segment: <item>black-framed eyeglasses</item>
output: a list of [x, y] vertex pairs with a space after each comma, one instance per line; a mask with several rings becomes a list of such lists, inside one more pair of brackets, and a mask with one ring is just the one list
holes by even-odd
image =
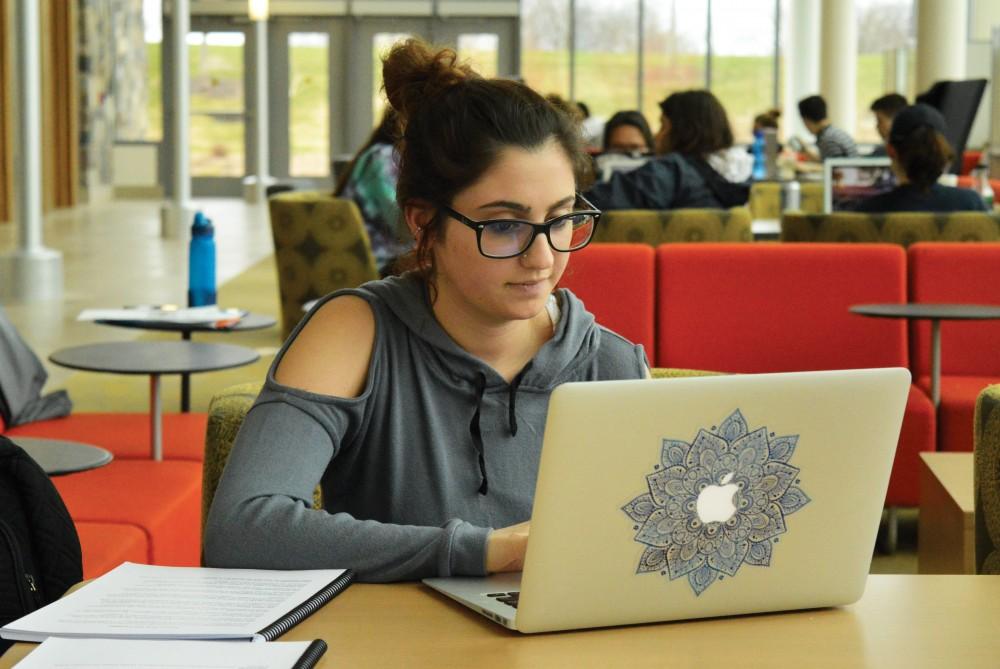
[[520, 255], [530, 248], [538, 234], [544, 234], [551, 248], [560, 252], [570, 252], [582, 249], [589, 244], [601, 215], [600, 211], [578, 193], [576, 199], [588, 209], [579, 209], [538, 224], [516, 219], [493, 219], [477, 221], [465, 216], [446, 205], [439, 205], [449, 216], [476, 231], [478, 249], [483, 256], [496, 259], [510, 258]]

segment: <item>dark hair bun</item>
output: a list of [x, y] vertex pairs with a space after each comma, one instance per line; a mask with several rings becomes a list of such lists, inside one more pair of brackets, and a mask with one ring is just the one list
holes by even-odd
[[411, 38], [394, 46], [383, 59], [383, 83], [389, 103], [400, 115], [405, 123], [417, 108], [446, 90], [468, 79], [480, 77], [468, 64], [459, 64], [456, 52], [450, 48], [434, 49], [419, 40]]

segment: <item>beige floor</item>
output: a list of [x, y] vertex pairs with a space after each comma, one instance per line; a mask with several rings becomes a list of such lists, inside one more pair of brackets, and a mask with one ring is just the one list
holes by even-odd
[[[117, 404], [104, 410], [141, 410], [146, 392], [138, 378], [128, 387], [122, 378], [112, 381], [105, 375], [75, 374], [47, 363], [47, 355], [61, 347], [90, 342], [133, 339], [144, 335], [141, 331], [112, 328], [74, 321], [80, 309], [138, 304], [184, 303], [186, 296], [186, 240], [164, 240], [159, 234], [159, 203], [131, 201], [80, 207], [47, 215], [44, 243], [64, 253], [65, 295], [60, 301], [3, 305], [17, 328], [46, 364], [50, 374], [50, 388], [65, 387], [72, 389], [83, 383], [98, 383], [118, 390], [105, 396]], [[273, 254], [266, 210], [262, 205], [247, 205], [238, 200], [200, 200], [195, 203], [215, 222], [218, 254], [218, 278], [220, 285], [260, 263]], [[916, 573], [916, 512], [901, 513], [899, 550], [892, 556], [876, 554], [872, 564], [872, 573]], [[14, 225], [1, 225], [0, 230], [0, 253], [14, 245]], [[195, 379], [194, 408], [203, 410], [206, 404], [205, 383]], [[257, 346], [265, 360], [273, 351], [269, 339], [257, 337], [245, 345]], [[169, 403], [176, 395], [175, 381], [164, 383], [164, 396]], [[165, 410], [177, 410], [168, 403]], [[261, 375], [260, 367], [252, 372]]]

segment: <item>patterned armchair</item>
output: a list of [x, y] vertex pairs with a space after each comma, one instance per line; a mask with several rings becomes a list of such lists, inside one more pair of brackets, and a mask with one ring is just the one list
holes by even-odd
[[915, 242], [928, 241], [961, 242], [1000, 241], [1000, 215], [981, 212], [932, 213], [926, 212], [896, 212], [884, 214], [872, 214], [848, 212], [827, 214], [808, 214], [790, 213], [782, 216], [781, 240], [787, 242], [878, 242], [895, 243], [907, 247]]
[[980, 394], [976, 404], [974, 424], [975, 444], [974, 456], [975, 506], [975, 555], [976, 573], [1000, 575], [1000, 384], [986, 387]]
[[664, 243], [693, 242], [751, 242], [752, 238], [750, 212], [745, 206], [729, 209], [624, 210], [606, 211], [594, 234], [594, 242], [641, 243], [657, 246]]
[[359, 211], [352, 201], [335, 197], [325, 192], [294, 191], [275, 195], [269, 201], [271, 225], [275, 248], [282, 316], [283, 336], [287, 337], [302, 317], [304, 304], [341, 288], [355, 287], [367, 281], [377, 279], [378, 273], [366, 230]]
[[[749, 207], [754, 220], [778, 220], [781, 216], [780, 200], [782, 184], [778, 182], [757, 182], [751, 185]], [[804, 213], [821, 213], [823, 209], [823, 184], [818, 182], [800, 182], [800, 210]]]

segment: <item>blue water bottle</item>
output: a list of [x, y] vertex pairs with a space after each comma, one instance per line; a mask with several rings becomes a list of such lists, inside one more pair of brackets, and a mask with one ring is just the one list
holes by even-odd
[[752, 179], [756, 181], [765, 179], [767, 176], [767, 168], [765, 156], [765, 139], [762, 131], [755, 131], [752, 147], [753, 162], [752, 175]]
[[216, 260], [216, 251], [214, 239], [214, 228], [210, 220], [199, 211], [195, 215], [191, 230], [191, 236], [189, 248], [189, 275], [188, 306], [196, 306], [213, 305], [217, 303], [215, 266]]

